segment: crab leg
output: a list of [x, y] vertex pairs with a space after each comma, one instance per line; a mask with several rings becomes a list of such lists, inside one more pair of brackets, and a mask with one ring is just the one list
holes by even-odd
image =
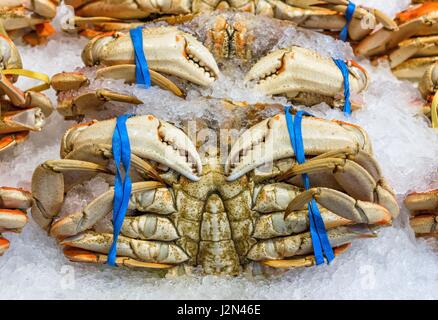
[[165, 3], [159, 3], [152, 1], [143, 1], [139, 2], [133, 1], [87, 1], [69, 0], [65, 3], [72, 4], [76, 9], [76, 13], [81, 16], [101, 16], [124, 19], [137, 19], [146, 18], [153, 13], [160, 14], [166, 13], [169, 14], [186, 14], [190, 12], [191, 6], [191, 1], [177, 1], [173, 0]]
[[416, 236], [438, 236], [438, 216], [436, 215], [420, 215], [410, 219], [410, 224], [415, 233]]
[[397, 78], [416, 82], [419, 81], [430, 66], [435, 64], [438, 60], [437, 55], [432, 57], [427, 57], [413, 58], [405, 61], [391, 70]]
[[[289, 259], [283, 260], [266, 260], [259, 262], [266, 266], [274, 268], [289, 268], [310, 267], [316, 265], [316, 260], [314, 255], [309, 255], [301, 257], [293, 257]], [[335, 256], [338, 256], [348, 250], [352, 243], [346, 243], [346, 244], [336, 247], [333, 250]]]
[[[262, 215], [256, 223], [253, 237], [260, 239], [267, 239], [282, 236], [287, 236], [293, 234], [301, 233], [309, 230], [309, 219], [307, 210], [298, 210], [286, 216], [285, 212], [277, 212], [275, 213]], [[329, 229], [345, 225], [352, 224], [353, 222], [323, 208], [320, 208], [320, 212], [326, 228]]]
[[[35, 1], [30, 1], [25, 3], [25, 6], [29, 6], [28, 8], [38, 14], [44, 17], [49, 18], [54, 18], [56, 14], [56, 7], [58, 3], [58, 0], [50, 1], [52, 0], [33, 0]], [[16, 1], [19, 2], [23, 3], [23, 1]]]
[[437, 34], [438, 32], [438, 11], [431, 11], [422, 16], [415, 18], [404, 23], [399, 26], [398, 30], [395, 31], [386, 29], [381, 29], [362, 40], [355, 49], [355, 53], [359, 56], [366, 56], [368, 57], [383, 54], [389, 50], [394, 48], [402, 41], [415, 36], [421, 36]]
[[32, 194], [34, 201], [32, 208], [32, 215], [36, 222], [45, 229], [49, 227], [53, 220], [59, 213], [62, 207], [66, 187], [64, 184], [64, 172], [72, 171], [82, 173], [108, 173], [108, 170], [103, 166], [90, 162], [70, 160], [62, 160], [62, 162], [58, 161], [47, 161], [43, 164], [37, 167], [34, 172], [32, 178]]
[[[159, 163], [169, 167], [182, 174], [191, 180], [199, 180], [195, 173], [202, 174], [202, 166], [200, 157], [193, 144], [184, 132], [170, 124], [151, 115], [132, 117], [127, 120], [127, 128], [130, 139], [132, 153], [143, 159], [148, 159]], [[115, 119], [111, 119], [94, 123], [87, 126], [74, 127], [65, 133], [62, 145], [61, 152], [64, 156], [82, 145], [89, 144], [90, 139], [96, 144], [103, 144], [110, 145], [116, 121]]]
[[[88, 161], [99, 164], [103, 166], [107, 166], [109, 159], [112, 159], [112, 148], [110, 145], [102, 144], [95, 144], [91, 143], [82, 145], [64, 156], [65, 159]], [[139, 157], [132, 153], [131, 158], [132, 170], [131, 174], [139, 173], [143, 179], [150, 179], [164, 183], [165, 183], [154, 167], [145, 160]]]
[[[60, 212], [64, 198], [64, 193], [74, 185], [83, 181], [77, 177], [77, 173], [85, 174], [83, 178], [86, 180], [99, 173], [112, 174], [104, 165], [98, 163], [69, 159], [61, 159], [63, 160], [47, 161], [38, 167], [34, 172], [32, 179], [32, 184], [34, 203], [32, 210], [32, 214], [35, 220], [46, 229], [52, 221]], [[144, 161], [132, 154], [132, 162], [133, 168], [138, 170], [145, 176], [147, 175], [158, 176], [153, 169]], [[94, 153], [83, 153], [81, 157], [86, 158], [87, 154], [91, 156], [106, 152], [108, 157], [112, 154], [108, 149], [110, 146], [101, 146], [101, 148], [97, 148]], [[70, 172], [76, 173], [75, 181], [65, 181], [64, 175]], [[94, 147], [94, 145], [85, 145], [82, 147]]]
[[[90, 263], [101, 264], [105, 264], [108, 258], [107, 255], [97, 253], [90, 251], [75, 248], [71, 247], [66, 247], [64, 250], [64, 255], [70, 260], [74, 262]], [[160, 269], [169, 269], [175, 266], [171, 264], [156, 263], [146, 262], [126, 257], [116, 257], [115, 261], [116, 265], [134, 268]]]
[[19, 132], [12, 134], [8, 134], [4, 136], [0, 136], [0, 152], [6, 151], [8, 149], [27, 139], [28, 135], [29, 135], [29, 131], [22, 131], [24, 132]]
[[420, 57], [434, 56], [438, 55], [438, 36], [434, 36], [420, 37], [405, 40], [398, 44], [398, 48], [389, 54], [388, 58], [389, 58], [391, 68], [394, 68], [411, 58]]
[[[301, 255], [306, 255], [312, 253], [313, 248], [310, 233], [303, 233], [301, 234], [283, 237], [260, 241], [251, 248], [248, 254], [248, 258], [254, 261], [275, 260]], [[329, 241], [332, 247], [337, 247], [349, 243], [354, 239], [375, 237], [375, 234], [371, 232], [368, 228], [358, 225], [352, 226], [344, 226], [331, 229], [327, 231]]]
[[0, 256], [9, 248], [9, 241], [1, 236], [1, 232], [20, 232], [28, 220], [25, 210], [31, 206], [32, 200], [31, 195], [27, 192], [21, 189], [5, 187], [0, 187]]
[[18, 231], [22, 229], [27, 222], [28, 220], [26, 213], [21, 210], [17, 209], [0, 209], [0, 232], [13, 231]]
[[382, 177], [374, 177], [363, 167], [354, 161], [346, 159], [332, 158], [320, 158], [318, 159], [312, 159], [301, 165], [297, 164], [292, 167], [284, 176], [296, 175], [306, 173], [311, 173], [328, 172], [332, 174], [340, 186], [350, 195], [354, 198], [359, 200], [379, 203], [390, 211], [394, 218], [398, 216], [399, 212], [399, 208], [392, 190], [388, 190], [386, 183], [381, 183]]
[[85, 17], [75, 16], [67, 19], [66, 23], [62, 26], [62, 30], [66, 32], [71, 32], [80, 31], [80, 34], [89, 38], [108, 32], [113, 31], [122, 31], [127, 30], [141, 26], [145, 23], [141, 22], [124, 21], [120, 19], [105, 17], [98, 16], [94, 17]]
[[[69, 214], [53, 223], [51, 230], [52, 236], [61, 237], [72, 236], [90, 228], [112, 211], [113, 207], [114, 189], [112, 188], [95, 199], [81, 211]], [[129, 209], [133, 209], [141, 211], [147, 211], [165, 215], [175, 212], [175, 208], [170, 200], [172, 196], [167, 188], [163, 188], [161, 183], [153, 181], [133, 183]], [[173, 225], [169, 224], [160, 225], [164, 230], [157, 229], [153, 232], [149, 230], [150, 224], [157, 225], [157, 219], [146, 217], [142, 218], [131, 218], [124, 221], [124, 226], [121, 232], [128, 236], [133, 234], [142, 235], [141, 238], [152, 238], [157, 237], [162, 240], [176, 236]]]
[[14, 106], [20, 108], [39, 108], [43, 112], [45, 116], [49, 116], [53, 109], [52, 103], [48, 97], [40, 93], [32, 91], [28, 91], [24, 92], [19, 89], [12, 84], [4, 74], [0, 74], [0, 90], [4, 92], [9, 98]]
[[[90, 79], [80, 72], [63, 72], [53, 76], [51, 80], [51, 86], [58, 91], [58, 104], [57, 110], [64, 116], [74, 116], [84, 114], [89, 110], [95, 109], [110, 101], [122, 102], [132, 104], [140, 104], [144, 102], [133, 96], [106, 89], [99, 89], [84, 93], [75, 94], [71, 97], [71, 93], [67, 92], [68, 98], [64, 97], [66, 94], [59, 94], [67, 91], [80, 89], [82, 87], [87, 87], [95, 79]], [[135, 83], [135, 65], [117, 65], [113, 66], [100, 68], [96, 73], [96, 79], [106, 78], [117, 79], [122, 79], [129, 83]], [[157, 72], [150, 70], [151, 79], [152, 83], [156, 84], [162, 88], [170, 91], [178, 96], [184, 96], [183, 91], [170, 80]]]
[[[122, 225], [121, 234], [131, 238], [146, 240], [173, 241], [179, 238], [179, 237], [177, 232], [171, 221], [166, 217], [159, 216], [156, 214], [146, 214], [139, 216], [129, 216], [125, 217], [124, 224]], [[95, 230], [100, 233], [113, 233], [113, 226], [110, 224], [105, 224], [101, 227], [96, 227]], [[159, 193], [166, 194], [170, 194], [162, 189], [157, 191], [155, 197], [159, 198], [160, 197]], [[137, 198], [145, 195], [143, 194], [137, 193]], [[161, 216], [164, 213], [160, 212]]]
[[432, 236], [436, 237], [438, 234], [438, 189], [425, 192], [417, 193], [411, 193], [406, 197], [404, 202], [407, 207], [411, 212], [414, 217], [410, 219], [410, 224], [414, 231], [417, 236]]
[[40, 108], [32, 108], [19, 111], [15, 111], [3, 112], [0, 116], [0, 134], [5, 134], [18, 132], [23, 131], [40, 131], [43, 126], [45, 122], [45, 117]]
[[102, 106], [108, 102], [120, 102], [134, 105], [138, 105], [144, 103], [134, 96], [127, 94], [118, 93], [118, 92], [105, 89], [98, 89], [91, 92], [81, 94], [71, 99], [60, 99], [58, 104], [57, 111], [65, 117], [69, 117], [87, 114], [88, 111], [95, 110]]
[[[137, 260], [156, 263], [173, 264], [178, 264], [187, 261], [189, 258], [187, 254], [178, 246], [171, 243], [133, 239], [120, 235], [117, 242], [117, 255], [132, 258]], [[113, 235], [111, 234], [101, 234], [89, 231], [65, 239], [60, 243], [63, 245], [70, 246], [105, 254], [108, 252], [112, 243]]]

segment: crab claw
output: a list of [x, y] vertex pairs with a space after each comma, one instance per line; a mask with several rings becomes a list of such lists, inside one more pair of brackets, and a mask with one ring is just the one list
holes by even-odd
[[[227, 179], [231, 181], [236, 179], [250, 171], [260, 166], [270, 164], [274, 161], [295, 156], [292, 147], [284, 114], [278, 114], [259, 123], [243, 133], [236, 141], [231, 150], [225, 165], [225, 171], [229, 175]], [[360, 128], [343, 123], [314, 118], [305, 117], [302, 121], [302, 131], [305, 150], [305, 154], [315, 156], [330, 151], [347, 147], [363, 149], [369, 148], [366, 134]]]
[[[131, 145], [131, 152], [140, 158], [147, 159], [160, 163], [180, 173], [191, 180], [197, 181], [200, 178], [195, 173], [202, 174], [202, 165], [200, 157], [195, 147], [186, 134], [182, 131], [174, 126], [151, 115], [130, 117], [126, 123]], [[106, 144], [111, 145], [111, 141], [116, 121], [117, 120], [113, 119], [94, 123], [88, 126], [75, 127], [67, 132], [63, 140], [62, 150], [67, 154], [83, 145], [88, 144], [92, 138], [94, 144]]]
[[[315, 52], [301, 47], [294, 46], [287, 49], [280, 49], [269, 54], [258, 61], [247, 74], [246, 81], [256, 81], [256, 88], [269, 95], [276, 95], [281, 94], [286, 95], [293, 100], [309, 105], [313, 105], [324, 101], [333, 104], [337, 97], [343, 97], [343, 84], [344, 82], [342, 74], [332, 59], [321, 56]], [[355, 63], [349, 62], [348, 65], [349, 70], [350, 90], [353, 94], [359, 93], [366, 89], [368, 82], [368, 76], [365, 70]]]
[[4, 252], [8, 250], [10, 245], [9, 241], [8, 240], [4, 238], [0, 235], [0, 256], [4, 254]]
[[28, 220], [25, 210], [30, 207], [32, 203], [32, 198], [30, 193], [21, 189], [6, 187], [0, 187], [0, 257], [9, 247], [9, 241], [1, 236], [1, 232], [20, 232], [27, 222]]
[[[173, 75], [200, 85], [207, 86], [214, 82], [220, 72], [215, 60], [210, 52], [194, 37], [173, 27], [161, 27], [157, 28], [143, 29], [143, 49], [148, 62], [149, 68], [155, 71]], [[85, 64], [89, 66], [100, 64], [108, 65], [129, 64], [135, 64], [133, 43], [130, 36], [118, 33], [112, 33], [95, 37], [87, 44], [82, 54], [82, 58]]]

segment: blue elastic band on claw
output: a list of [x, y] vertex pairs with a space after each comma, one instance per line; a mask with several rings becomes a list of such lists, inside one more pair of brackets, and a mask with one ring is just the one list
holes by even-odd
[[138, 27], [130, 30], [130, 34], [134, 49], [135, 56], [136, 72], [136, 84], [144, 85], [148, 89], [151, 85], [150, 74], [146, 58], [144, 52], [143, 48], [142, 27]]
[[[113, 266], [117, 265], [115, 264], [117, 253], [117, 242], [123, 223], [128, 206], [130, 198], [132, 186], [131, 180], [129, 176], [131, 157], [131, 151], [128, 133], [127, 131], [126, 122], [130, 115], [125, 114], [117, 118], [115, 128], [112, 139], [112, 151], [116, 169], [116, 174], [114, 184], [113, 218], [113, 241], [108, 254], [107, 264]], [[125, 176], [123, 180], [122, 176], [121, 163], [123, 164]]]
[[[308, 204], [308, 211], [310, 226], [310, 231], [314, 253], [316, 264], [319, 265], [324, 263], [324, 254], [329, 264], [334, 258], [334, 253], [328, 238], [325, 226], [316, 202], [313, 198]], [[286, 121], [291, 143], [293, 149], [298, 163], [301, 164], [305, 162], [305, 156], [303, 139], [302, 134], [302, 119], [303, 115], [312, 116], [312, 115], [304, 111], [298, 111], [294, 117], [290, 111], [292, 107], [285, 107], [285, 113]], [[307, 174], [302, 174], [304, 185], [306, 190], [310, 189], [310, 180]]]
[[345, 42], [348, 38], [348, 28], [351, 21], [353, 17], [355, 10], [356, 6], [353, 2], [349, 1], [346, 11], [345, 15], [346, 19], [346, 23], [340, 33], [340, 39]]
[[344, 61], [339, 59], [333, 59], [334, 62], [340, 70], [342, 74], [343, 78], [344, 90], [344, 98], [345, 102], [343, 112], [344, 110], [344, 114], [348, 116], [351, 115], [351, 107], [350, 94], [349, 73], [348, 67]]

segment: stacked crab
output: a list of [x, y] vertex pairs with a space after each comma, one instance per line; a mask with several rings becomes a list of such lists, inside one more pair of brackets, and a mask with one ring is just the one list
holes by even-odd
[[[345, 0], [249, 0], [226, 1], [220, 0], [207, 1], [197, 0], [189, 0], [185, 1], [175, 0], [164, 2], [159, 2], [148, 1], [144, 2], [113, 0], [66, 0], [65, 4], [73, 6], [75, 14], [67, 23], [65, 30], [76, 30], [87, 36], [94, 36], [98, 32], [117, 31], [129, 29], [139, 25], [143, 25], [144, 21], [163, 20], [172, 23], [180, 23], [189, 19], [198, 14], [208, 13], [218, 10], [231, 10], [251, 13], [256, 15], [290, 21], [301, 27], [318, 30], [333, 34], [338, 33], [343, 29], [347, 22], [346, 13], [349, 1]], [[378, 10], [357, 5], [351, 21], [348, 26], [348, 35], [352, 41], [359, 41], [368, 35], [379, 25], [383, 25], [383, 29], [392, 30], [397, 28], [394, 21]]]
[[35, 0], [31, 1], [5, 0], [0, 0], [0, 12], [1, 30], [7, 32], [10, 37], [14, 39], [22, 37], [25, 42], [34, 45], [46, 42], [48, 37], [54, 33], [54, 29], [50, 24], [50, 20], [54, 18], [56, 14], [56, 9], [59, 3], [59, 0]]
[[50, 100], [43, 94], [33, 90], [22, 91], [13, 84], [17, 79], [16, 73], [10, 71], [16, 71], [23, 70], [21, 58], [18, 50], [14, 43], [8, 37], [0, 35], [0, 54], [1, 58], [0, 91], [1, 95], [0, 112], [0, 153], [12, 147], [26, 139], [30, 131], [40, 131], [45, 123], [45, 118], [51, 114], [53, 108]]
[[437, 226], [438, 206], [438, 189], [425, 192], [417, 193], [412, 193], [407, 196], [405, 200], [405, 204], [411, 212], [413, 217], [410, 221], [411, 226], [417, 236], [426, 237], [432, 237], [436, 236], [438, 230]]
[[422, 1], [415, 1], [423, 3], [414, 5], [397, 15], [398, 30], [389, 30], [381, 29], [367, 37], [359, 43], [355, 49], [357, 54], [371, 58], [378, 58], [388, 61], [394, 74], [399, 78], [416, 82], [420, 82], [420, 92], [427, 101], [424, 108], [424, 114], [433, 121], [435, 127], [438, 125], [438, 113], [431, 111], [431, 103], [436, 92], [437, 80], [436, 62], [438, 61], [438, 30], [437, 26], [438, 16], [438, 2]]
[[[304, 117], [303, 122], [303, 139], [307, 163], [298, 164], [291, 144], [284, 113], [268, 116], [264, 104], [254, 106], [244, 101], [229, 101], [215, 97], [203, 97], [203, 103], [219, 100], [213, 106], [228, 110], [226, 120], [218, 123], [205, 121], [201, 127], [221, 139], [213, 139], [198, 127], [193, 138], [190, 127], [183, 125], [179, 128], [151, 115], [131, 117], [126, 121], [132, 156], [131, 178], [133, 182], [128, 211], [118, 239], [116, 265], [162, 270], [171, 275], [185, 274], [200, 269], [202, 273], [236, 275], [243, 272], [268, 274], [293, 267], [315, 265], [307, 208], [307, 204], [312, 198], [316, 200], [327, 229], [329, 240], [336, 254], [343, 252], [354, 239], [373, 236], [376, 228], [389, 225], [400, 212], [393, 193], [382, 176], [366, 133], [359, 127], [347, 123]], [[309, 106], [324, 102], [334, 107], [341, 107], [345, 104], [343, 75], [333, 60], [304, 47], [294, 46], [272, 50], [278, 38], [263, 50], [256, 49], [257, 24], [252, 23], [254, 15], [233, 12], [210, 14], [207, 23], [204, 17], [185, 18], [185, 22], [171, 26], [149, 26], [142, 30], [143, 50], [147, 58], [152, 84], [173, 92], [176, 103], [182, 103], [187, 92], [199, 87], [210, 87], [220, 80], [221, 66], [237, 61], [241, 67], [248, 85], [265, 94], [286, 96], [289, 100]], [[115, 173], [111, 142], [116, 120], [110, 119], [80, 124], [67, 131], [62, 140], [60, 160], [47, 160], [35, 170], [32, 180], [33, 207], [32, 214], [35, 220], [64, 246], [64, 253], [72, 261], [98, 263], [106, 263], [113, 238], [114, 226], [111, 217], [115, 190], [112, 186], [83, 207], [71, 209], [65, 202], [71, 192], [85, 182], [98, 178], [113, 186]], [[54, 76], [50, 83], [58, 92], [58, 111], [68, 118], [89, 117], [112, 102], [127, 104], [149, 104], [121, 85], [105, 88], [103, 79], [110, 78], [131, 83], [135, 82], [135, 55], [130, 34], [124, 31], [94, 36], [83, 50], [82, 57], [86, 66], [72, 72], [64, 72]], [[360, 102], [355, 100], [367, 86], [368, 76], [364, 69], [353, 61], [347, 61], [346, 65], [352, 96], [353, 109], [360, 107]], [[280, 28], [297, 28], [294, 23], [266, 18], [266, 24], [276, 24]], [[309, 174], [313, 188], [305, 190], [300, 176], [305, 173]], [[238, 140], [222, 134], [225, 128], [239, 131]], [[245, 121], [236, 123], [236, 112], [243, 112]], [[203, 28], [196, 29], [197, 21], [202, 21]], [[279, 37], [282, 33], [273, 33], [272, 37]], [[268, 45], [272, 39], [264, 38]], [[226, 152], [221, 152], [224, 143]]]
[[[45, 123], [45, 118], [51, 114], [53, 107], [51, 102], [44, 94], [40, 93], [37, 87], [23, 91], [14, 85], [20, 74], [34, 76], [38, 73], [22, 69], [22, 62], [18, 49], [10, 38], [6, 35], [0, 34], [0, 41], [0, 154], [22, 142], [28, 137], [31, 131], [40, 131]], [[32, 199], [30, 193], [21, 189], [6, 187], [0, 187], [0, 232], [20, 232], [27, 221], [26, 210], [31, 207]], [[27, 20], [29, 15], [24, 7], [13, 1], [8, 1], [8, 11], [0, 13], [0, 19], [7, 31], [22, 28], [27, 23], [32, 23], [38, 20]], [[46, 13], [48, 8], [52, 8], [49, 3], [47, 8], [42, 1], [34, 1], [32, 8], [41, 13]], [[0, 256], [9, 246], [9, 241], [0, 235]], [[43, 78], [44, 75], [38, 74], [37, 78]], [[23, 13], [23, 18], [18, 14]], [[12, 16], [6, 15], [6, 12]]]

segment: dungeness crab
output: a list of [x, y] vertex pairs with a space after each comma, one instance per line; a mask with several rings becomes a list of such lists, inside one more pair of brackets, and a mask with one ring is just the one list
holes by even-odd
[[[179, 96], [184, 96], [184, 90], [174, 82], [183, 80], [204, 87], [212, 86], [220, 76], [219, 65], [231, 59], [235, 62], [249, 67], [244, 81], [266, 95], [282, 95], [296, 103], [310, 106], [323, 102], [335, 107], [343, 107], [345, 103], [343, 75], [332, 58], [321, 55], [313, 50], [296, 45], [292, 45], [269, 52], [282, 35], [285, 28], [296, 28], [289, 23], [266, 18], [266, 23], [255, 25], [253, 16], [241, 13], [212, 15], [204, 20], [197, 20], [204, 29], [199, 35], [203, 42], [198, 41], [195, 36], [184, 31], [189, 29], [196, 33], [193, 22], [178, 27], [173, 26], [150, 27], [142, 29], [143, 49], [148, 61], [152, 83], [167, 89]], [[99, 80], [106, 78], [124, 80], [129, 83], [135, 82], [135, 70], [134, 51], [130, 34], [117, 32], [95, 36], [82, 51], [82, 59], [87, 67], [74, 72], [65, 72], [55, 75], [51, 80], [52, 87], [58, 91], [58, 111], [68, 117], [86, 115], [92, 110], [96, 110], [108, 101], [115, 101], [141, 105], [142, 101], [133, 95], [114, 88], [103, 87]], [[353, 110], [362, 106], [357, 97], [368, 86], [368, 73], [354, 61], [346, 61]], [[261, 44], [255, 45], [258, 33], [264, 31], [256, 28], [266, 28], [278, 25], [279, 33], [272, 33], [270, 38], [262, 37], [265, 49], [255, 52], [255, 47], [260, 48]], [[161, 74], [172, 77], [173, 81]]]
[[0, 0], [0, 19], [1, 29], [7, 32], [10, 37], [14, 39], [20, 37], [26, 42], [33, 45], [40, 44], [46, 42], [48, 36], [52, 35], [55, 32], [53, 28], [50, 24], [50, 20], [54, 18], [56, 14], [56, 9], [59, 3], [59, 0], [33, 0], [29, 1], [15, 0]]
[[[215, 0], [192, 0], [146, 1], [138, 2], [130, 0], [66, 0], [65, 3], [74, 7], [76, 17], [71, 17], [66, 26], [66, 30], [80, 30], [84, 35], [95, 36], [96, 32], [119, 31], [129, 29], [155, 19], [173, 22], [179, 22], [190, 19], [199, 14], [208, 14], [216, 10], [223, 11], [237, 11], [289, 21], [301, 27], [324, 31], [330, 33], [341, 31], [346, 24], [346, 12], [349, 1], [345, 0], [235, 0], [231, 1]], [[393, 20], [378, 10], [361, 6], [357, 6], [348, 27], [348, 36], [353, 41], [359, 41], [372, 32], [377, 26], [382, 25], [385, 30], [397, 30], [397, 25]]]
[[[398, 215], [399, 209], [391, 189], [382, 177], [366, 134], [361, 128], [344, 122], [305, 117], [302, 124], [305, 153], [308, 161], [301, 165], [296, 163], [288, 132], [284, 114], [280, 113], [258, 123], [242, 133], [221, 162], [216, 144], [209, 149], [201, 159], [199, 138], [190, 139], [186, 133], [167, 122], [150, 115], [132, 117], [126, 120], [132, 155], [131, 178], [133, 182], [128, 214], [125, 218], [117, 246], [116, 265], [165, 270], [175, 275], [189, 272], [197, 267], [205, 274], [237, 275], [245, 271], [256, 274], [280, 269], [315, 265], [306, 207], [309, 200], [314, 197], [321, 211], [331, 245], [337, 254], [343, 251], [354, 239], [373, 236], [372, 229], [387, 225]], [[112, 240], [113, 225], [110, 217], [113, 206], [114, 189], [110, 188], [81, 209], [60, 214], [66, 194], [72, 187], [97, 176], [102, 177], [112, 185], [114, 179], [111, 140], [116, 121], [113, 119], [77, 125], [66, 132], [62, 140], [61, 160], [49, 160], [37, 167], [32, 178], [33, 218], [65, 247], [64, 254], [74, 262], [105, 263]], [[301, 173], [309, 173], [312, 186], [307, 192], [302, 188]]]

